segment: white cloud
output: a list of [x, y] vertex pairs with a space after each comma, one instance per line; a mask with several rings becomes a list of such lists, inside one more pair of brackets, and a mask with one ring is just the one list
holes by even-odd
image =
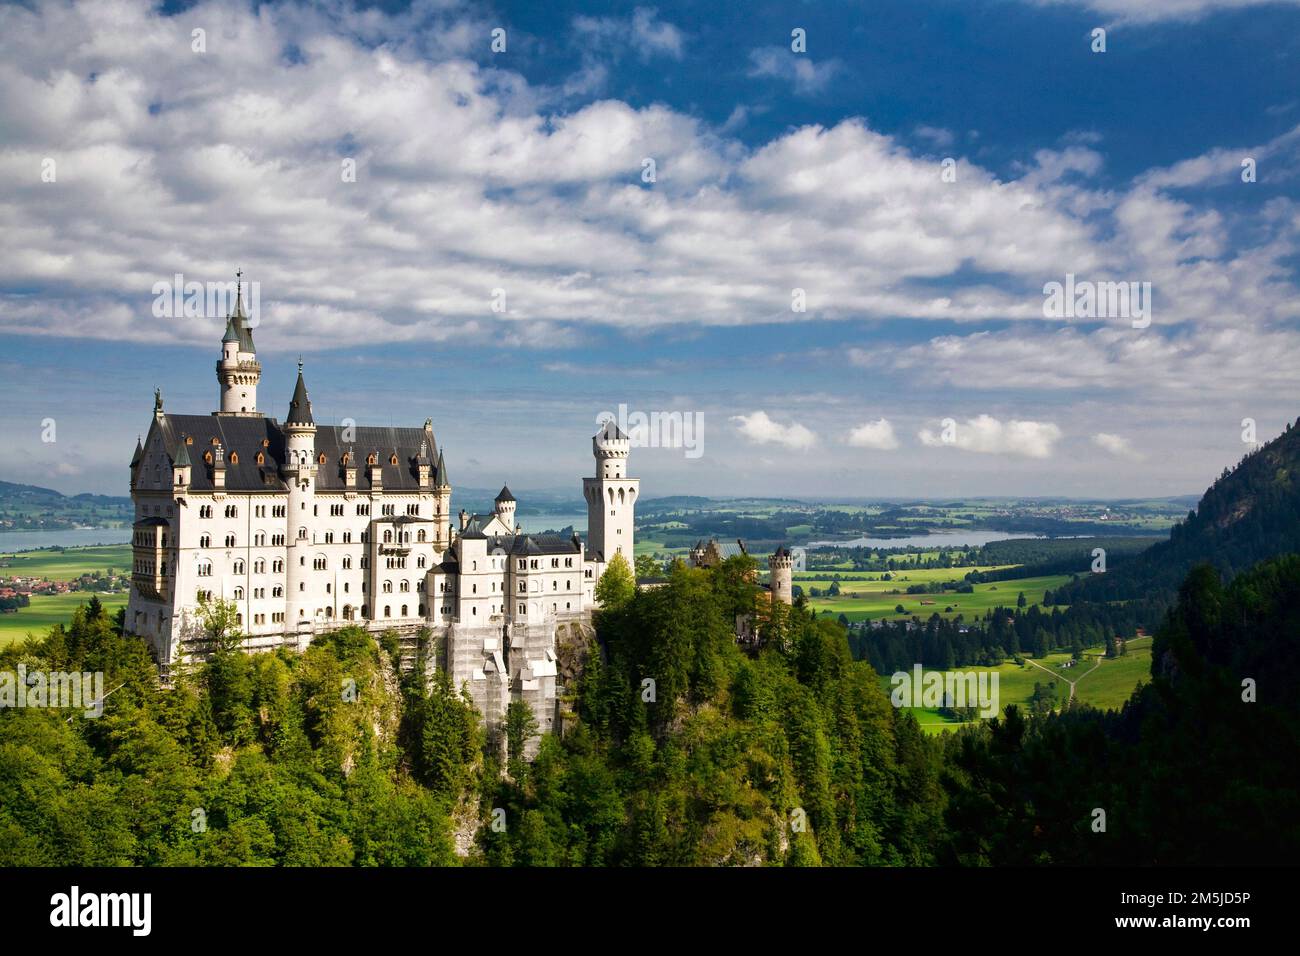
[[881, 450], [893, 450], [900, 447], [892, 425], [887, 419], [883, 417], [876, 421], [867, 422], [852, 429], [847, 440], [848, 444], [853, 447]]
[[596, 43], [604, 47], [627, 44], [645, 60], [655, 56], [666, 56], [680, 60], [683, 54], [684, 36], [681, 30], [672, 24], [658, 19], [658, 10], [651, 8], [637, 7], [630, 18], [599, 17], [581, 16], [574, 18], [574, 28], [584, 41]]
[[742, 415], [732, 416], [731, 421], [738, 422], [738, 429], [741, 435], [755, 444], [777, 444], [795, 450], [806, 450], [816, 445], [816, 434], [802, 424], [796, 423], [784, 425], [772, 420], [762, 409], [750, 415]]
[[913, 131], [916, 136], [928, 141], [937, 148], [944, 149], [950, 147], [955, 141], [955, 136], [950, 130], [926, 125], [918, 125]]
[[1100, 432], [1093, 435], [1091, 441], [1096, 445], [1115, 457], [1122, 458], [1134, 461], [1141, 460], [1143, 456], [1132, 446], [1128, 438], [1120, 435], [1111, 433]]
[[806, 53], [796, 53], [787, 47], [771, 46], [752, 50], [750, 54], [750, 68], [747, 74], [751, 77], [773, 77], [790, 82], [798, 94], [814, 94], [824, 89], [834, 75], [843, 68], [838, 60], [832, 59], [816, 62]]
[[[322, 12], [313, 6], [197, 4], [182, 17], [162, 17], [148, 0], [0, 7], [0, 176], [10, 187], [0, 197], [0, 284], [39, 294], [0, 296], [0, 331], [179, 343], [211, 341], [222, 321], [164, 322], [148, 315], [151, 285], [180, 271], [192, 280], [227, 280], [238, 265], [262, 283], [265, 317], [258, 341], [270, 349], [310, 336], [330, 348], [424, 340], [509, 341], [534, 348], [568, 342], [583, 323], [634, 329], [879, 318], [1042, 325], [1042, 285], [1071, 271], [1082, 278], [1152, 280], [1156, 328], [1228, 329], [1247, 342], [1276, 344], [1276, 325], [1295, 320], [1300, 302], [1290, 268], [1300, 250], [1300, 213], [1286, 197], [1225, 212], [1171, 198], [1163, 191], [1198, 178], [1196, 164], [1156, 171], [1126, 191], [1093, 188], [1101, 154], [1077, 145], [1035, 154], [1017, 179], [1003, 180], [963, 157], [957, 184], [941, 183], [937, 163], [857, 120], [791, 130], [751, 149], [706, 123], [658, 104], [637, 109], [613, 99], [560, 109], [563, 88], [535, 89], [518, 74], [464, 58], [488, 28], [455, 8], [421, 5], [406, 14]], [[1086, 379], [1073, 361], [1044, 366], [1037, 332], [1025, 332], [1028, 367], [1015, 364], [1016, 334], [999, 335], [1005, 378]], [[624, 38], [672, 56], [676, 34], [646, 8], [619, 21]], [[953, 371], [939, 340], [885, 357], [939, 376]], [[1098, 353], [1163, 347], [1105, 342], [1080, 330], [1086, 371]], [[567, 80], [570, 95], [591, 95], [605, 76], [597, 62]], [[1266, 173], [1300, 164], [1299, 143], [1280, 136]], [[190, 23], [208, 23], [209, 53], [190, 51]], [[657, 159], [657, 182], [649, 189], [640, 179], [645, 157]], [[791, 288], [807, 290], [808, 313], [790, 312]], [[40, 183], [41, 160], [57, 159], [58, 182]], [[357, 160], [357, 182], [341, 182], [340, 160]], [[494, 288], [507, 290], [507, 312], [490, 311]], [[777, 47], [781, 70], [807, 57]], [[611, 28], [602, 19], [589, 33], [603, 38]], [[749, 114], [738, 110], [726, 125], [734, 130]], [[953, 336], [968, 355], [982, 345]], [[302, 54], [295, 63], [282, 55], [290, 43]]]
[[1135, 389], [1187, 397], [1193, 395], [1264, 395], [1294, 388], [1295, 369], [1300, 366], [1300, 331], [1293, 328], [1266, 329], [1247, 324], [1237, 328], [1188, 328], [1166, 332], [1104, 327], [1090, 331], [1076, 328], [1036, 331], [1018, 327], [1007, 331], [938, 336], [922, 344], [900, 348], [885, 346], [849, 349], [849, 361], [860, 367], [889, 369], [930, 382], [958, 384], [967, 389], [1089, 390], [1098, 394]]
[[1018, 456], [1041, 459], [1051, 457], [1056, 442], [1063, 436], [1061, 430], [1055, 423], [1014, 420], [1003, 422], [986, 414], [960, 423], [953, 422], [950, 428], [953, 440], [945, 441], [946, 422], [941, 424], [938, 431], [925, 427], [917, 434], [922, 444], [933, 447], [948, 446], [979, 453]]
[[1213, 13], [1237, 11], [1268, 5], [1296, 5], [1300, 0], [1136, 0], [1048, 0], [1026, 0], [1036, 6], [1049, 6], [1070, 5], [1083, 7], [1091, 11], [1112, 17], [1119, 23], [1148, 23], [1160, 21], [1192, 21], [1201, 19]]

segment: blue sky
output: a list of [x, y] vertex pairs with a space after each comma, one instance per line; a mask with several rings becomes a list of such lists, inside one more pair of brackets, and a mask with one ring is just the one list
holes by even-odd
[[[647, 447], [633, 452], [646, 493], [883, 496], [1009, 494], [1125, 496], [1197, 493], [1244, 452], [1243, 418], [1266, 440], [1298, 415], [1300, 352], [1300, 4], [1205, 0], [823, 3], [152, 5], [126, 0], [113, 4], [32, 4], [0, 10], [0, 211], [0, 399], [8, 414], [0, 478], [77, 491], [123, 493], [134, 437], [147, 428], [155, 385], [172, 411], [211, 411], [222, 318], [154, 318], [152, 287], [179, 272], [188, 280], [225, 282], [238, 267], [260, 285], [261, 409], [282, 418], [301, 353], [318, 419], [415, 424], [430, 416], [457, 484], [578, 491], [598, 413], [618, 407], [703, 416], [703, 454]], [[1043, 285], [1065, 278], [1152, 283], [1152, 321], [1044, 318]], [[792, 289], [804, 289], [807, 311], [791, 312]], [[1256, 161], [1256, 182], [1242, 182], [1242, 159]], [[1092, 52], [1094, 28], [1106, 30], [1106, 52]], [[805, 31], [806, 53], [791, 51], [793, 29]], [[57, 441], [41, 441], [44, 420], [57, 422]], [[494, 29], [505, 29], [506, 51], [491, 50]], [[344, 160], [356, 161], [355, 183], [339, 176]], [[493, 289], [505, 290], [505, 312], [492, 311]]]

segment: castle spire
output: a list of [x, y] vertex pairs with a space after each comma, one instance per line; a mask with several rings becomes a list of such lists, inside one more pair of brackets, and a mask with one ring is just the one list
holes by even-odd
[[302, 371], [303, 365], [300, 359], [298, 366], [298, 376], [288, 415], [286, 419], [286, 425], [315, 425]]

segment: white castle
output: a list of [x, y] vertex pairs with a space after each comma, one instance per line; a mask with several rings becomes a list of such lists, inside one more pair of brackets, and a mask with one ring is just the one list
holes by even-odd
[[424, 664], [448, 668], [457, 689], [467, 684], [489, 727], [497, 727], [511, 698], [527, 700], [543, 731], [551, 728], [555, 709], [558, 629], [590, 622], [596, 583], [616, 552], [633, 564], [633, 517], [640, 481], [626, 474], [630, 441], [611, 421], [592, 438], [596, 475], [582, 480], [588, 508], [588, 537], [523, 533], [515, 518], [516, 499], [503, 487], [491, 515], [459, 513], [459, 527], [451, 527], [451, 483], [429, 419], [416, 428], [317, 425], [301, 369], [283, 424], [258, 410], [257, 389], [261, 374], [240, 285], [215, 369], [220, 386], [220, 410], [208, 415], [168, 414], [157, 391], [152, 423], [132, 458], [130, 488], [135, 508], [132, 584], [125, 629], [148, 640], [165, 679], [172, 663], [201, 659], [208, 649], [199, 612], [201, 603], [215, 599], [233, 602], [246, 649], [305, 648], [319, 632], [351, 623], [377, 633], [396, 630], [408, 650], [422, 645], [429, 651]]

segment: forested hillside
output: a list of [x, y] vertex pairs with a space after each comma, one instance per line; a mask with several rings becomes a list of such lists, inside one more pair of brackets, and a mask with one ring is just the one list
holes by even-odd
[[1185, 520], [1172, 529], [1170, 538], [1125, 561], [1106, 574], [1085, 575], [1058, 595], [1061, 602], [1157, 599], [1167, 607], [1183, 579], [1196, 564], [1209, 563], [1229, 578], [1263, 559], [1300, 550], [1300, 427], [1289, 425], [1281, 435], [1245, 456], [1235, 469], [1224, 471]]
[[[1003, 718], [940, 738], [926, 738], [908, 711], [892, 708], [870, 664], [852, 661], [842, 626], [795, 609], [762, 621], [770, 641], [756, 652], [735, 644], [734, 613], [754, 606], [744, 558], [709, 571], [676, 566], [661, 590], [612, 592], [565, 716], [565, 733], [545, 736], [531, 764], [521, 757], [537, 725], [524, 707], [511, 708], [505, 741], [484, 741], [470, 704], [444, 681], [399, 680], [394, 645], [349, 628], [321, 638], [304, 654], [243, 655], [227, 640], [211, 661], [161, 691], [145, 648], [92, 606], [39, 642], [0, 652], [0, 669], [103, 670], [110, 695], [102, 718], [35, 709], [0, 710], [0, 864], [175, 865], [815, 865], [1273, 861], [1300, 850], [1297, 804], [1300, 556], [1264, 564], [1223, 587], [1209, 568], [1192, 573], [1157, 644], [1153, 679], [1119, 714], [1076, 709], [1028, 719], [1011, 708]], [[1258, 681], [1258, 703], [1242, 700], [1245, 677]], [[1106, 813], [1106, 831], [1092, 829], [1098, 808]]]

